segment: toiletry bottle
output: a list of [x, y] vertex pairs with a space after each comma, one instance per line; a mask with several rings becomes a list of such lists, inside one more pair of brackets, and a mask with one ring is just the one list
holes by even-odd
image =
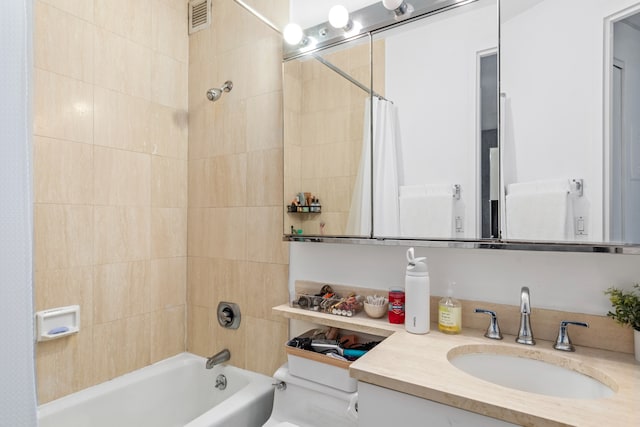
[[389, 303], [388, 314], [388, 319], [389, 323], [394, 324], [405, 324], [405, 305], [406, 299], [404, 290], [398, 287], [394, 287], [389, 290], [388, 299]]
[[447, 296], [442, 298], [439, 302], [438, 311], [438, 329], [442, 332], [449, 334], [457, 334], [461, 332], [462, 327], [461, 308], [461, 304], [457, 299], [453, 298], [453, 283], [450, 283], [447, 292]]
[[406, 270], [405, 283], [405, 328], [408, 332], [416, 334], [425, 334], [429, 332], [430, 328], [430, 306], [429, 304], [430, 284], [426, 261], [425, 257], [415, 258], [414, 252], [414, 248], [409, 248], [407, 252], [408, 265]]

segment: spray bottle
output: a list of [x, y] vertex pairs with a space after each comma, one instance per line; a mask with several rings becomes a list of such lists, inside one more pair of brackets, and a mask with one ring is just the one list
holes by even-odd
[[416, 334], [425, 334], [429, 332], [430, 328], [430, 282], [425, 257], [415, 258], [414, 248], [408, 248], [407, 253], [408, 266], [406, 270], [405, 283], [405, 293], [406, 297], [405, 306], [405, 328], [408, 332]]

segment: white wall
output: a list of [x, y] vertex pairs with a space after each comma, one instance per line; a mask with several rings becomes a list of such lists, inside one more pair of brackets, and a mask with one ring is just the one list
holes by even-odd
[[401, 149], [404, 174], [400, 179], [404, 185], [435, 184], [460, 184], [462, 188], [462, 202], [466, 208], [464, 229], [466, 237], [476, 237], [478, 163], [476, 146], [479, 142], [478, 101], [478, 53], [498, 46], [496, 0], [481, 0], [474, 3], [412, 23], [384, 33], [385, 45], [385, 96], [397, 105], [401, 132]]
[[588, 241], [603, 241], [603, 96], [604, 18], [633, 4], [638, 0], [554, 0], [522, 2], [518, 0], [502, 0], [501, 5], [501, 91], [507, 94], [505, 133], [502, 141], [505, 152], [505, 184], [555, 178], [584, 178], [584, 192], [583, 202], [587, 211]]
[[[519, 305], [520, 286], [530, 287], [532, 306], [571, 312], [605, 315], [610, 308], [609, 300], [602, 292], [611, 286], [629, 289], [633, 283], [640, 282], [640, 255], [584, 254], [576, 253], [432, 248], [416, 248], [416, 256], [427, 256], [432, 295], [444, 295], [449, 281], [456, 281], [455, 293], [458, 298], [514, 305]], [[316, 243], [292, 243], [290, 249], [289, 285], [291, 291], [296, 280], [305, 280], [354, 285], [385, 290], [394, 285], [403, 284], [406, 265], [405, 253], [408, 246], [387, 246]]]
[[28, 0], [16, 0], [0, 2], [0, 82], [0, 188], [0, 276], [0, 332], [0, 426], [14, 426], [27, 427], [36, 426], [33, 329], [32, 309], [33, 305], [32, 290], [32, 201], [30, 164], [31, 160], [30, 140], [31, 136], [31, 126], [29, 97], [31, 89], [31, 39], [32, 3]]

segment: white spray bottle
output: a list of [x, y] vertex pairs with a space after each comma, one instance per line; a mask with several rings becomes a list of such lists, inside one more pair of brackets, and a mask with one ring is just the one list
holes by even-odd
[[430, 282], [425, 257], [415, 258], [414, 248], [408, 248], [407, 253], [408, 266], [406, 270], [405, 283], [405, 328], [408, 332], [416, 334], [427, 334], [430, 330]]

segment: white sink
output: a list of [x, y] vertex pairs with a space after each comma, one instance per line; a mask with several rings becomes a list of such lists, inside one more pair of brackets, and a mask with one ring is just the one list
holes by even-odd
[[511, 346], [487, 345], [469, 345], [454, 348], [449, 352], [448, 357], [451, 364], [469, 374], [480, 379], [496, 384], [518, 390], [550, 396], [585, 399], [602, 398], [612, 396], [617, 388], [614, 381], [602, 372], [568, 358], [541, 352], [533, 349], [521, 349]]

